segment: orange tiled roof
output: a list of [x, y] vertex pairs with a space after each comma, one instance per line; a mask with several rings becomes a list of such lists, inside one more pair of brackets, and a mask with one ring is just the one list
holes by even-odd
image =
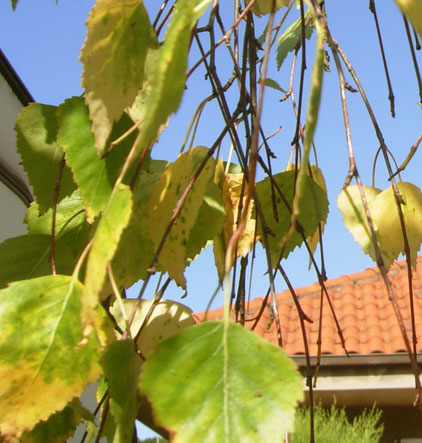
[[[369, 268], [361, 272], [328, 280], [326, 286], [331, 299], [344, 336], [346, 347], [350, 354], [363, 354], [382, 353], [389, 354], [406, 351], [404, 343], [392, 304], [388, 299], [387, 293], [378, 268]], [[290, 292], [287, 290], [277, 295], [277, 302], [282, 335], [283, 347], [289, 355], [304, 354], [303, 340], [297, 311]], [[316, 283], [295, 290], [305, 313], [314, 323], [305, 322], [310, 355], [316, 355], [319, 324], [320, 300], [320, 286]], [[411, 341], [411, 324], [407, 270], [405, 261], [395, 262], [390, 270], [389, 275], [408, 335]], [[322, 354], [344, 355], [333, 317], [325, 298], [322, 319]], [[418, 258], [417, 268], [413, 272], [414, 304], [418, 346], [417, 351], [422, 353], [422, 258]], [[270, 307], [265, 307], [264, 312], [255, 329], [256, 333], [277, 345], [277, 339], [275, 322], [271, 320]], [[247, 306], [246, 319], [252, 319], [257, 315], [264, 299], [262, 297], [251, 300]], [[222, 318], [222, 308], [208, 312], [208, 320]], [[205, 314], [196, 314], [197, 320], [202, 321]], [[246, 327], [252, 328], [253, 322], [247, 321]]]

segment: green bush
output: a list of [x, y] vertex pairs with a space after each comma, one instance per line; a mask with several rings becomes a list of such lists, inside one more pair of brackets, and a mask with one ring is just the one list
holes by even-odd
[[[354, 418], [352, 424], [348, 419], [346, 413], [345, 408], [338, 408], [335, 403], [329, 409], [323, 408], [320, 403], [315, 405], [314, 410], [315, 443], [375, 443], [380, 441], [384, 428], [383, 423], [378, 423], [383, 412], [374, 405], [371, 409], [365, 409], [362, 414]], [[295, 433], [290, 436], [289, 443], [306, 443], [310, 441], [310, 424], [309, 407], [302, 407], [297, 410], [295, 426]]]

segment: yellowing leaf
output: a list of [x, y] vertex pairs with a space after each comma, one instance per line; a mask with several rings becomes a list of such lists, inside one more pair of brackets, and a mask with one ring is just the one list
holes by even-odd
[[[194, 325], [195, 322], [192, 316], [192, 311], [187, 307], [180, 303], [168, 300], [161, 300], [155, 308], [147, 324], [141, 333], [137, 341], [138, 346], [143, 355], [148, 357], [152, 351], [159, 343], [175, 334], [185, 327]], [[146, 300], [141, 300], [130, 329], [132, 337], [136, 335], [142, 324], [153, 302]], [[125, 330], [126, 328], [122, 313], [117, 302], [111, 307], [111, 311], [121, 329]], [[124, 299], [123, 304], [127, 317], [129, 317], [136, 302], [134, 299]]]
[[[258, 16], [268, 14], [272, 12], [273, 4], [273, 0], [257, 0], [251, 9], [254, 14]], [[289, 2], [289, 0], [275, 0], [274, 11], [276, 11], [280, 9], [280, 8], [284, 6], [288, 6]], [[250, 0], [245, 0], [245, 5], [249, 4]]]
[[[371, 235], [364, 210], [359, 189], [357, 185], [349, 185], [346, 189], [342, 190], [337, 199], [337, 203], [338, 207], [342, 213], [345, 226], [348, 228], [356, 242], [358, 242], [362, 248], [364, 252], [368, 254], [375, 260], [376, 257], [372, 242]], [[379, 189], [365, 186], [363, 188], [368, 205], [372, 203], [381, 192]]]
[[13, 283], [6, 289], [0, 291], [0, 429], [0, 433], [5, 437], [19, 436], [25, 431], [30, 430], [41, 420], [45, 421], [54, 412], [62, 410], [71, 399], [81, 394], [87, 384], [95, 380], [102, 370], [99, 364], [100, 348], [96, 335], [91, 335], [85, 346], [78, 346], [83, 338], [80, 320], [83, 285], [71, 277], [59, 275], [51, 275]]
[[81, 57], [84, 67], [82, 85], [86, 90], [86, 101], [89, 107], [95, 136], [97, 149], [102, 152], [112, 127], [113, 122], [119, 119], [124, 109], [132, 104], [138, 91], [143, 87], [145, 60], [150, 49], [158, 48], [158, 43], [143, 2], [136, 0], [98, 0], [91, 12], [87, 22], [87, 37], [82, 50]]
[[123, 232], [116, 252], [112, 262], [113, 273], [117, 284], [121, 287], [128, 288], [137, 281], [145, 278], [146, 272], [150, 265], [154, 255], [154, 250], [152, 242], [149, 237], [148, 232], [149, 221], [146, 215], [146, 206], [153, 188], [159, 180], [167, 166], [167, 161], [151, 160], [149, 171], [141, 170], [135, 186], [133, 190], [133, 207], [130, 219], [127, 226]]
[[[392, 186], [378, 195], [376, 199], [369, 205], [370, 213], [373, 218], [381, 251], [386, 266], [388, 269], [400, 253], [405, 255], [404, 243], [399, 216]], [[401, 206], [403, 214], [410, 251], [412, 265], [416, 267], [416, 256], [422, 242], [422, 193], [416, 186], [410, 183], [403, 182], [397, 184], [399, 191], [403, 198], [405, 204]]]
[[[398, 255], [405, 253], [403, 236], [398, 212], [392, 187], [382, 191], [375, 188], [364, 187], [365, 194], [380, 250], [385, 266], [389, 268]], [[341, 192], [338, 198], [338, 207], [342, 211], [346, 227], [350, 230], [354, 238], [361, 246], [365, 253], [369, 254], [373, 260], [377, 260], [367, 221], [361, 201], [359, 190], [357, 186], [350, 186]], [[405, 203], [401, 206], [403, 214], [410, 249], [412, 264], [416, 265], [416, 256], [422, 242], [422, 192], [413, 184], [404, 182], [397, 185]]]
[[[158, 183], [153, 189], [147, 207], [147, 214], [150, 220], [149, 233], [156, 250], [159, 246], [177, 203], [199, 167], [208, 154], [208, 148], [198, 146], [181, 155], [163, 174]], [[198, 216], [199, 209], [202, 204], [208, 181], [212, 180], [215, 166], [215, 162], [211, 157], [205, 165], [201, 173], [189, 193], [178, 218], [174, 224], [162, 248], [158, 263], [161, 268], [169, 273], [170, 277], [175, 280], [177, 284], [185, 288], [187, 283], [184, 276], [186, 249], [191, 231]]]
[[63, 410], [52, 415], [49, 418], [46, 422], [42, 421], [37, 424], [32, 431], [23, 434], [20, 439], [20, 443], [34, 443], [57, 442], [64, 442], [75, 433], [75, 429], [82, 420], [78, 410], [71, 405], [67, 405]]
[[121, 184], [114, 189], [109, 202], [105, 210], [95, 233], [94, 239], [88, 259], [85, 282], [85, 296], [83, 300], [82, 318], [84, 326], [86, 327], [86, 334], [90, 334], [91, 328], [98, 321], [97, 312], [100, 300], [100, 293], [105, 281], [108, 263], [112, 260], [118, 245], [122, 233], [129, 221], [132, 208], [132, 195], [130, 189], [125, 185]]
[[[136, 149], [140, 152], [149, 145], [155, 142], [162, 125], [166, 123], [171, 114], [178, 109], [185, 89], [187, 61], [191, 40], [191, 32], [198, 20], [209, 4], [210, 0], [178, 0], [175, 4], [167, 31], [164, 37], [164, 41], [158, 53], [150, 88], [146, 87], [145, 94], [136, 101], [135, 106], [139, 106], [140, 116], [146, 116], [142, 125], [141, 136]], [[154, 63], [153, 58], [156, 54], [151, 54], [152, 58], [147, 60], [147, 64], [150, 62]]]

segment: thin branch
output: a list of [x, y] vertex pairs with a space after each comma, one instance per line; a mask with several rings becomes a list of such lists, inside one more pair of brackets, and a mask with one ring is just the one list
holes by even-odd
[[383, 44], [382, 38], [375, 6], [375, 0], [370, 0], [369, 4], [369, 8], [374, 17], [378, 38], [379, 43], [386, 77], [388, 88], [389, 93], [388, 98], [390, 102], [390, 111], [393, 118], [395, 117], [395, 105], [393, 89], [391, 83], [385, 54]]

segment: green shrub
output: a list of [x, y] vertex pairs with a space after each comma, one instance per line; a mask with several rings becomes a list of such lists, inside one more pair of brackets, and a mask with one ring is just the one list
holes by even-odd
[[[323, 408], [320, 403], [315, 405], [314, 410], [315, 443], [374, 443], [379, 442], [382, 435], [384, 426], [382, 423], [378, 423], [383, 412], [374, 405], [371, 409], [365, 409], [362, 414], [354, 418], [352, 424], [348, 419], [346, 413], [345, 408], [338, 408], [335, 403], [328, 409]], [[289, 443], [306, 443], [310, 441], [309, 407], [302, 407], [297, 410], [295, 426], [295, 433], [290, 436]]]

